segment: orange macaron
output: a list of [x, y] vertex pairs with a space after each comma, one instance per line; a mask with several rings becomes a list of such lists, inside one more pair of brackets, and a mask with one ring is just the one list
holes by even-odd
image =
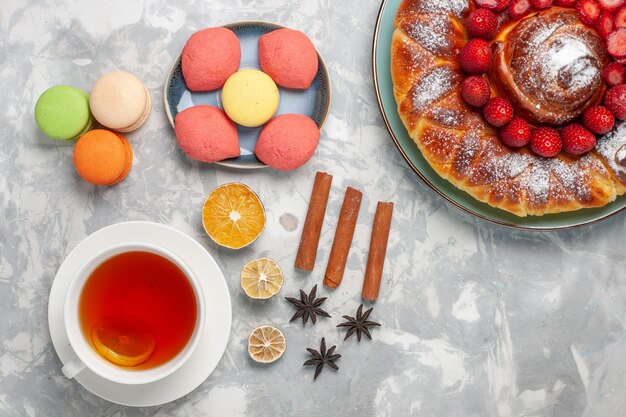
[[86, 181], [92, 184], [104, 186], [109, 185], [113, 185], [123, 180], [129, 172], [132, 164], [133, 154], [130, 145], [124, 136], [118, 133], [103, 129], [96, 129], [86, 133], [79, 138], [74, 147], [73, 160], [77, 173]]

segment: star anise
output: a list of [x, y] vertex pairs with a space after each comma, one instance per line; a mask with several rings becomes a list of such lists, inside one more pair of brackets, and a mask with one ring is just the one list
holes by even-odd
[[307, 322], [310, 317], [313, 324], [316, 324], [317, 316], [331, 317], [328, 313], [320, 308], [321, 304], [326, 300], [326, 297], [316, 298], [317, 286], [316, 284], [308, 295], [302, 290], [300, 290], [300, 300], [290, 297], [285, 297], [287, 301], [293, 305], [297, 310], [290, 320], [291, 322], [302, 316], [303, 325]]
[[377, 326], [381, 326], [381, 324], [376, 322], [370, 321], [367, 320], [372, 312], [373, 308], [368, 309], [363, 314], [363, 303], [357, 309], [356, 317], [347, 316], [343, 316], [347, 321], [336, 326], [339, 327], [344, 327], [349, 329], [344, 339], [345, 341], [356, 332], [357, 338], [360, 343], [361, 337], [363, 332], [371, 341], [372, 338], [368, 327]]
[[307, 350], [313, 358], [308, 360], [304, 362], [303, 366], [316, 366], [316, 368], [314, 376], [314, 380], [319, 376], [323, 369], [325, 364], [338, 371], [339, 367], [335, 363], [342, 355], [334, 353], [336, 346], [332, 346], [327, 351], [326, 346], [325, 338], [322, 338], [319, 352], [311, 348], [307, 348]]

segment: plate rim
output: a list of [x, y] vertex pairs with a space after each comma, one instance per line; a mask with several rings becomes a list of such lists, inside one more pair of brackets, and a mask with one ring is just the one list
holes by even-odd
[[574, 224], [568, 224], [560, 226], [550, 226], [522, 225], [495, 219], [477, 212], [455, 200], [433, 184], [426, 177], [412, 161], [401, 145], [391, 125], [382, 101], [377, 64], [377, 57], [379, 34], [382, 22], [383, 14], [389, 0], [382, 0], [377, 16], [373, 34], [371, 63], [372, 67], [372, 75], [377, 104], [386, 128], [396, 147], [408, 165], [427, 186], [446, 201], [462, 211], [489, 223], [511, 229], [538, 232], [555, 231], [573, 229], [599, 222], [613, 216], [626, 208], [626, 204], [609, 212], [604, 214], [599, 217]]
[[[314, 45], [321, 71], [324, 73], [328, 83], [328, 103], [324, 111], [322, 120], [317, 129], [321, 131], [327, 120], [329, 115], [332, 101], [332, 83], [329, 71], [325, 61], [323, 57]], [[170, 111], [167, 99], [169, 87], [171, 83], [173, 73], [182, 56], [182, 49], [172, 63], [166, 77], [163, 90], [163, 101], [167, 118], [172, 129], [174, 129], [174, 121]], [[254, 20], [243, 20], [212, 27], [221, 27], [230, 29], [235, 26], [244, 25], [259, 25], [274, 26], [274, 30], [288, 28], [288, 27], [270, 21]], [[255, 170], [269, 168], [268, 165], [261, 162], [262, 165], [251, 166], [249, 165], [242, 165], [230, 162], [218, 161], [210, 164], [218, 165], [229, 168], [244, 170]]]

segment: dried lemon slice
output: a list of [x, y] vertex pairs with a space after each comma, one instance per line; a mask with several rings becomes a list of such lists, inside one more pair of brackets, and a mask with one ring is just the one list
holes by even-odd
[[230, 183], [218, 187], [210, 193], [204, 203], [202, 210], [202, 220], [204, 228], [213, 241], [222, 246], [233, 249], [238, 249], [246, 246], [253, 242], [261, 233], [265, 225], [265, 211], [259, 198], [249, 187], [240, 183]]
[[91, 336], [93, 344], [97, 352], [104, 358], [115, 364], [127, 367], [131, 367], [139, 365], [147, 361], [152, 354], [155, 348], [156, 342], [154, 334], [150, 327], [142, 321], [135, 319], [123, 317], [113, 317], [101, 319], [92, 327]]
[[248, 351], [251, 358], [255, 361], [261, 363], [271, 363], [279, 359], [283, 354], [286, 348], [286, 340], [284, 335], [278, 328], [268, 325], [263, 325], [254, 329], [250, 335], [248, 341]]
[[248, 262], [243, 268], [241, 274], [241, 285], [246, 294], [253, 299], [267, 299], [278, 293], [282, 286], [284, 278], [281, 270], [277, 263], [273, 260], [268, 258], [261, 258]]

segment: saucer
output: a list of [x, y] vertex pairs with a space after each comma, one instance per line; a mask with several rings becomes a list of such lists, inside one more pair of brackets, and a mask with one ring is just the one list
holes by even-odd
[[142, 407], [158, 405], [172, 401], [184, 396], [196, 388], [212, 373], [225, 351], [230, 332], [232, 314], [230, 296], [223, 274], [210, 254], [197, 242], [180, 231], [164, 225], [148, 222], [125, 222], [112, 225], [99, 230], [87, 237], [74, 248], [62, 263], [55, 277], [50, 294], [48, 309], [48, 320], [53, 345], [62, 363], [67, 363], [75, 356], [66, 334], [63, 315], [65, 296], [70, 283], [76, 272], [93, 254], [113, 245], [131, 241], [149, 243], [163, 247], [176, 255], [202, 278], [201, 287], [206, 303], [206, 322], [198, 345], [186, 363], [173, 373], [161, 380], [141, 385], [130, 385], [115, 383], [102, 378], [88, 369], [83, 370], [75, 378], [81, 385], [94, 394], [109, 401], [123, 405]]
[[[310, 87], [305, 90], [290, 89], [278, 86], [280, 94], [280, 102], [276, 115], [291, 113], [302, 114], [311, 118], [316, 124], [320, 130], [325, 123], [330, 107], [331, 95], [330, 76], [323, 59], [318, 52], [318, 71]], [[174, 62], [167, 76], [164, 88], [164, 98], [166, 114], [172, 127], [174, 127], [174, 119], [178, 112], [195, 105], [207, 104], [222, 108], [221, 101], [221, 90], [193, 92], [187, 89], [182, 73], [181, 52]], [[240, 41], [241, 49], [241, 60], [239, 70], [248, 69], [261, 69], [258, 60], [258, 39], [265, 34], [284, 27], [273, 23], [258, 21], [227, 24], [223, 26], [233, 31]], [[258, 169], [268, 167], [255, 156], [254, 149], [259, 135], [263, 126], [249, 128], [237, 125], [237, 129], [241, 153], [238, 157], [216, 162], [216, 164], [237, 169]]]

